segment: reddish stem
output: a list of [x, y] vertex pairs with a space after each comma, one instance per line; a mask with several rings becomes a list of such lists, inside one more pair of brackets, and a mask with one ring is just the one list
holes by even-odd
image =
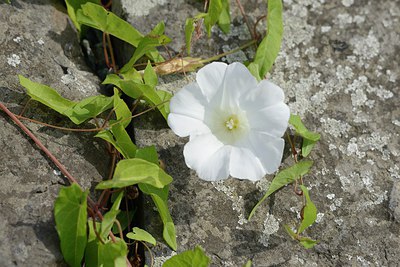
[[0, 108], [18, 125], [35, 143], [53, 162], [64, 175], [70, 182], [70, 184], [75, 183], [79, 185], [75, 178], [69, 173], [66, 169], [51, 152], [47, 149], [33, 133], [10, 111], [9, 111], [7, 107], [3, 105], [4, 104], [0, 102]]
[[248, 20], [246, 14], [242, 5], [240, 1], [241, 0], [236, 0], [236, 2], [242, 15], [245, 22], [247, 26], [251, 36], [253, 40], [256, 40], [255, 34], [253, 33], [252, 28], [249, 21]]

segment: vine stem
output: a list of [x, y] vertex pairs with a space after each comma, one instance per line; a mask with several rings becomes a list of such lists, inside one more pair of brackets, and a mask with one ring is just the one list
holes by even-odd
[[[16, 115], [12, 113], [16, 118], [21, 120], [25, 120], [51, 128], [67, 131], [78, 132], [98, 132], [103, 130], [107, 128], [106, 125], [104, 125], [100, 127], [84, 129], [69, 128], [57, 126], [49, 124], [18, 115]], [[169, 102], [171, 100], [166, 100], [162, 102], [139, 113], [136, 114], [129, 117], [116, 122], [107, 126], [109, 128], [120, 123], [140, 116], [153, 110], [158, 107], [163, 105]]]
[[[68, 179], [71, 184], [74, 183], [78, 185], [81, 190], [82, 190], [82, 188], [77, 181], [67, 170], [55, 156], [51, 153], [33, 133], [13, 114], [1, 101], [0, 104], [0, 108], [24, 131], [35, 143], [52, 161], [59, 169], [63, 174]], [[87, 200], [92, 207], [94, 207], [95, 211], [94, 211], [97, 216], [98, 216], [100, 220], [103, 220], [103, 216], [97, 208], [97, 205], [88, 195]], [[116, 241], [115, 237], [111, 231], [110, 232], [109, 234], [114, 243]]]
[[255, 34], [252, 30], [252, 28], [248, 20], [243, 7], [240, 1], [241, 0], [236, 0], [236, 2], [242, 15], [245, 22], [247, 26], [251, 36], [254, 41], [256, 38]]
[[49, 151], [33, 133], [12, 113], [4, 104], [0, 102], [0, 108], [21, 128], [35, 143], [52, 161], [59, 169], [69, 181], [71, 184], [76, 183], [80, 188], [80, 186], [77, 181], [67, 170], [55, 156]]
[[239, 51], [244, 49], [256, 43], [257, 41], [255, 40], [253, 40], [239, 47], [229, 51], [217, 55], [206, 59], [200, 60], [199, 63], [203, 63], [202, 64], [211, 62], [212, 61], [217, 60], [224, 56], [231, 54], [232, 54]]

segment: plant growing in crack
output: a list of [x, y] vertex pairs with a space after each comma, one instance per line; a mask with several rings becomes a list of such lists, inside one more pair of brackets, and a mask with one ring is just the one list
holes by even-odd
[[[258, 180], [278, 169], [282, 159], [284, 144], [282, 137], [286, 130], [286, 139], [290, 145], [295, 164], [276, 175], [263, 198], [255, 205], [249, 216], [251, 218], [261, 203], [269, 196], [288, 184], [294, 184], [294, 193], [303, 199], [300, 224], [295, 228], [285, 226], [290, 236], [297, 240], [306, 248], [312, 247], [318, 242], [301, 234], [316, 221], [316, 210], [303, 179], [312, 166], [312, 161], [302, 159], [308, 156], [320, 135], [307, 130], [297, 115], [290, 115], [289, 108], [284, 102], [283, 91], [276, 85], [264, 79], [272, 67], [280, 49], [283, 31], [281, 0], [268, 0], [267, 33], [260, 41], [255, 24], [253, 28], [239, 0], [235, 0], [254, 39], [237, 49], [205, 59], [189, 57], [192, 45], [200, 38], [203, 24], [210, 38], [212, 27], [217, 24], [223, 32], [230, 32], [230, 9], [228, 0], [215, 0], [205, 1], [205, 12], [186, 20], [185, 27], [186, 49], [177, 56], [165, 60], [158, 51], [156, 47], [165, 47], [172, 40], [164, 34], [165, 26], [162, 21], [146, 36], [108, 10], [111, 2], [101, 5], [100, 1], [74, 1], [66, 0], [69, 16], [79, 32], [83, 35], [86, 26], [102, 32], [103, 51], [106, 64], [111, 71], [102, 83], [113, 87], [113, 96], [96, 95], [76, 102], [64, 98], [54, 89], [19, 76], [20, 84], [25, 87], [29, 96], [68, 118], [77, 125], [92, 120], [96, 124], [95, 128], [84, 129], [55, 126], [33, 120], [11, 112], [0, 102], [0, 107], [39, 147], [50, 158], [72, 185], [62, 188], [55, 203], [54, 215], [65, 261], [71, 266], [81, 266], [83, 260], [86, 266], [143, 266], [143, 259], [138, 251], [140, 243], [151, 252], [148, 244], [155, 245], [156, 241], [150, 233], [131, 224], [135, 211], [129, 208], [128, 202], [143, 193], [151, 197], [163, 223], [163, 239], [173, 250], [177, 250], [176, 230], [168, 208], [169, 186], [173, 180], [160, 165], [157, 152], [154, 145], [138, 149], [126, 129], [133, 119], [147, 112], [157, 110], [168, 122], [173, 131], [180, 136], [190, 136], [190, 141], [185, 147], [184, 154], [187, 165], [196, 170], [200, 178], [213, 181], [234, 177], [242, 179]], [[105, 140], [112, 159], [108, 178], [95, 187], [103, 191], [96, 201], [82, 188], [79, 183], [20, 120], [27, 120], [65, 131], [95, 132], [95, 137]], [[201, 67], [197, 74], [197, 82], [186, 86], [174, 96], [165, 91], [157, 90], [158, 75], [194, 71]], [[197, 247], [173, 257], [165, 262], [164, 266], [208, 266], [210, 261], [201, 248]], [[129, 61], [119, 69], [115, 59], [110, 35], [118, 38], [135, 47], [135, 51]], [[203, 66], [222, 57], [257, 44], [254, 60], [246, 64], [236, 63], [229, 65], [216, 62]], [[136, 111], [142, 100], [149, 107], [140, 113]], [[302, 137], [302, 146], [298, 149], [297, 138]], [[144, 57], [148, 60], [144, 65], [137, 62]], [[293, 135], [287, 128], [288, 124], [293, 126]], [[123, 101], [122, 96], [130, 98], [130, 102]]]

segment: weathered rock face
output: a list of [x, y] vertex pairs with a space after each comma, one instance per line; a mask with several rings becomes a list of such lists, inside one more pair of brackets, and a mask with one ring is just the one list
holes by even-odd
[[[76, 35], [67, 20], [65, 9], [60, 1], [23, 1], [13, 0], [11, 5], [0, 3], [0, 99], [13, 113], [20, 113], [28, 99], [18, 81], [18, 74], [48, 85], [58, 90], [65, 97], [76, 100], [88, 96], [96, 94], [99, 82], [97, 78], [85, 69]], [[55, 199], [61, 186], [68, 183], [56, 168], [25, 134], [2, 112], [0, 113], [0, 266], [62, 266], [63, 262], [53, 217], [53, 207]], [[89, 134], [63, 132], [31, 123], [25, 123], [34, 133], [80, 182], [84, 188], [89, 189], [93, 183], [100, 181], [107, 169], [108, 159], [103, 147]], [[68, 127], [73, 127], [72, 123], [42, 105], [31, 101], [24, 116], [41, 121]]]
[[[197, 244], [201, 245], [212, 258], [212, 266], [239, 266], [252, 258], [255, 266], [370, 266], [396, 266], [400, 260], [398, 252], [400, 240], [399, 209], [399, 149], [400, 108], [398, 103], [400, 20], [400, 8], [397, 1], [362, 1], [344, 0], [330, 1], [288, 0], [284, 2], [285, 14], [285, 33], [282, 51], [269, 77], [283, 88], [292, 112], [302, 115], [308, 128], [322, 133], [322, 139], [310, 156], [315, 162], [311, 175], [304, 177], [319, 211], [318, 222], [307, 231], [308, 235], [321, 241], [314, 249], [306, 250], [290, 239], [283, 229], [283, 224], [292, 224], [302, 205], [290, 186], [280, 191], [262, 206], [250, 222], [246, 221], [249, 211], [266, 190], [273, 176], [268, 177], [257, 183], [229, 179], [223, 182], [211, 183], [201, 181], [185, 165], [182, 153], [186, 140], [175, 136], [164, 123], [153, 117], [143, 117], [138, 121], [136, 134], [139, 145], [150, 145], [155, 143], [168, 171], [175, 179], [171, 187], [170, 208], [177, 227], [179, 251], [191, 249]], [[54, 1], [28, 1], [12, 0], [12, 5], [0, 4], [0, 99], [14, 112], [18, 113], [28, 99], [18, 83], [18, 73], [58, 89], [66, 97], [76, 99], [96, 93], [97, 79], [84, 70], [74, 31], [68, 23], [64, 8]], [[67, 183], [33, 144], [4, 114], [0, 116], [0, 266], [50, 266], [63, 265], [52, 215], [53, 204], [60, 185]], [[90, 135], [65, 133], [26, 123], [79, 181], [87, 189], [105, 173], [107, 160], [102, 148]], [[171, 48], [178, 52], [183, 44], [183, 19], [202, 11], [202, 5], [195, 1], [148, 1], [134, 10], [142, 12], [125, 15], [143, 23], [134, 25], [145, 34], [162, 19], [166, 19], [167, 34], [180, 40]], [[231, 35], [225, 36], [216, 30], [212, 33], [216, 41], [198, 41], [193, 54], [203, 57], [216, 54], [236, 47], [250, 37], [237, 9], [232, 9], [233, 26]], [[66, 120], [39, 104], [31, 104], [24, 115], [38, 120], [70, 126]], [[177, 90], [195, 78], [178, 76], [164, 78], [160, 89]], [[246, 1], [244, 7], [253, 22], [265, 12], [265, 3], [261, 1]], [[161, 224], [156, 213], [148, 202], [147, 227], [151, 233], [161, 233]], [[156, 260], [158, 265], [174, 253], [159, 243], [155, 248]], [[226, 61], [245, 60], [253, 53], [248, 50], [227, 57]], [[290, 165], [291, 159], [286, 152], [283, 166]], [[144, 1], [129, 1], [136, 4]]]
[[[156, 128], [147, 122], [151, 118], [143, 118], [138, 124], [136, 131], [137, 140], [142, 146], [156, 143], [161, 157], [165, 161], [168, 171], [175, 179], [171, 186], [170, 205], [177, 228], [179, 251], [191, 249], [197, 244], [201, 245], [212, 258], [213, 266], [239, 266], [252, 258], [255, 266], [348, 266], [396, 266], [399, 261], [400, 226], [398, 220], [399, 186], [393, 187], [394, 182], [399, 180], [399, 141], [400, 113], [398, 98], [399, 67], [400, 7], [397, 1], [355, 1], [351, 0], [333, 1], [286, 0], [284, 4], [285, 29], [283, 47], [269, 78], [284, 89], [292, 113], [301, 115], [309, 129], [321, 132], [321, 140], [310, 156], [314, 161], [312, 172], [304, 178], [319, 212], [317, 223], [307, 231], [307, 235], [320, 241], [313, 250], [305, 250], [285, 233], [282, 225], [293, 223], [301, 207], [300, 200], [294, 193], [291, 186], [284, 188], [261, 207], [250, 222], [246, 221], [250, 209], [263, 194], [273, 176], [269, 176], [255, 184], [245, 181], [229, 180], [217, 183], [210, 183], [199, 180], [195, 173], [186, 167], [182, 156], [183, 146], [187, 140], [178, 138], [164, 125]], [[121, 1], [129, 21], [155, 23], [165, 18], [158, 12], [184, 13], [186, 18], [194, 13], [183, 8], [171, 9], [172, 4], [162, 1], [151, 1], [154, 5], [147, 10], [130, 9], [126, 2], [140, 3], [138, 1]], [[218, 31], [214, 31], [221, 52], [238, 46], [246, 37], [238, 11], [233, 9], [234, 27], [230, 36], [224, 36]], [[253, 21], [265, 11], [265, 1], [246, 1], [245, 7]], [[169, 78], [159, 89], [177, 90], [194, 78], [177, 76], [175, 81]], [[159, 264], [173, 253], [159, 244], [156, 248], [156, 260]], [[154, 223], [155, 213], [148, 215], [148, 227], [151, 232], [161, 232], [161, 222]], [[184, 31], [166, 18], [166, 28], [171, 32]], [[225, 60], [244, 60], [252, 53], [247, 51]], [[287, 152], [283, 165], [287, 165], [291, 158]], [[206, 44], [213, 41], [202, 40], [198, 46]]]

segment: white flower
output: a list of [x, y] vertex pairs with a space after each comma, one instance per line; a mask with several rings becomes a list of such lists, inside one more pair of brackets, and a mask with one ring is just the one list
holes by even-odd
[[196, 82], [189, 84], [183, 88], [171, 99], [168, 123], [172, 130], [180, 137], [191, 136], [184, 148], [185, 161], [188, 167], [195, 170], [200, 178], [211, 181], [226, 179], [230, 175], [239, 179], [260, 180], [264, 175], [276, 172], [281, 162], [285, 140], [281, 138], [287, 127], [290, 114], [288, 106], [283, 102], [284, 94], [281, 88], [265, 79], [259, 83], [242, 63], [225, 64], [216, 61], [199, 70], [196, 77]]

